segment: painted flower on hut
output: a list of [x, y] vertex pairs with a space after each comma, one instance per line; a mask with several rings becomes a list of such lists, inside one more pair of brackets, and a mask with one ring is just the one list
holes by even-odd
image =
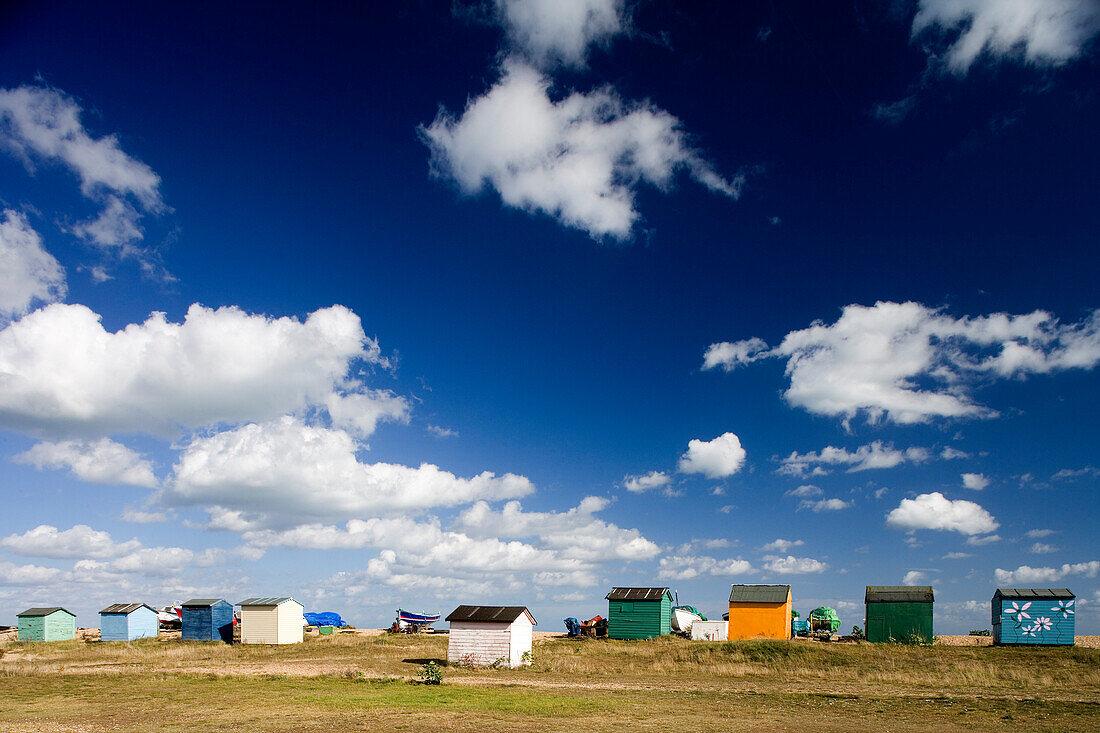
[[1047, 631], [1051, 630], [1052, 626], [1052, 622], [1050, 618], [1044, 617], [1038, 617], [1035, 621], [1035, 628], [1038, 630]]
[[1072, 607], [1074, 603], [1074, 600], [1069, 600], [1067, 601], [1059, 601], [1054, 610], [1055, 613], [1062, 613], [1063, 618], [1067, 618], [1075, 613]]
[[1021, 633], [1025, 636], [1035, 636], [1036, 627], [1031, 626], [1025, 626], [1020, 629]]
[[1004, 610], [1004, 614], [1016, 614], [1018, 620], [1026, 619], [1030, 619], [1030, 615], [1025, 612], [1031, 606], [1031, 602], [1026, 602], [1020, 607], [1016, 601], [1012, 602], [1011, 607]]

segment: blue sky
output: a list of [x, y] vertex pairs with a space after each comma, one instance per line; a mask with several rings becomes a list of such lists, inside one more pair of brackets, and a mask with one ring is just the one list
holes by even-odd
[[610, 585], [668, 585], [707, 614], [721, 613], [731, 583], [790, 582], [797, 610], [832, 604], [846, 626], [861, 622], [865, 584], [933, 584], [938, 633], [985, 628], [994, 587], [1069, 587], [1079, 596], [1079, 632], [1100, 633], [1100, 547], [1096, 535], [1100, 259], [1096, 255], [1099, 4], [1093, 1], [733, 3], [499, 0], [495, 2], [164, 10], [140, 4], [12, 3], [0, 15], [0, 573], [0, 624], [28, 605], [68, 605], [90, 626], [99, 607], [131, 599], [161, 605], [194, 596], [290, 595], [364, 625], [387, 624], [397, 607], [445, 611], [460, 603], [526, 603], [549, 630], [563, 617], [601, 613]]

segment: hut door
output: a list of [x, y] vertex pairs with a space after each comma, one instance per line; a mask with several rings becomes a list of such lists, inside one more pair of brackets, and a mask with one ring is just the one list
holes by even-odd
[[883, 641], [887, 641], [885, 634], [885, 620], [881, 618], [869, 618], [867, 621], [866, 635], [868, 639], [878, 642]]

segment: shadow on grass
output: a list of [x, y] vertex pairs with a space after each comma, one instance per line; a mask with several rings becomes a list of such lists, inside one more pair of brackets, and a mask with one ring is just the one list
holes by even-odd
[[425, 665], [433, 662], [441, 667], [447, 666], [447, 661], [439, 658], [408, 658], [401, 661], [404, 663], [418, 665]]

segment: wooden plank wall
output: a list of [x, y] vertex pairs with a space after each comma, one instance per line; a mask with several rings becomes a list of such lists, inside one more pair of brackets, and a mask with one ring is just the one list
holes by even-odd
[[505, 623], [473, 622], [451, 622], [448, 644], [448, 662], [453, 664], [470, 663], [477, 665], [490, 665], [502, 658], [510, 662], [511, 650], [510, 625]]

